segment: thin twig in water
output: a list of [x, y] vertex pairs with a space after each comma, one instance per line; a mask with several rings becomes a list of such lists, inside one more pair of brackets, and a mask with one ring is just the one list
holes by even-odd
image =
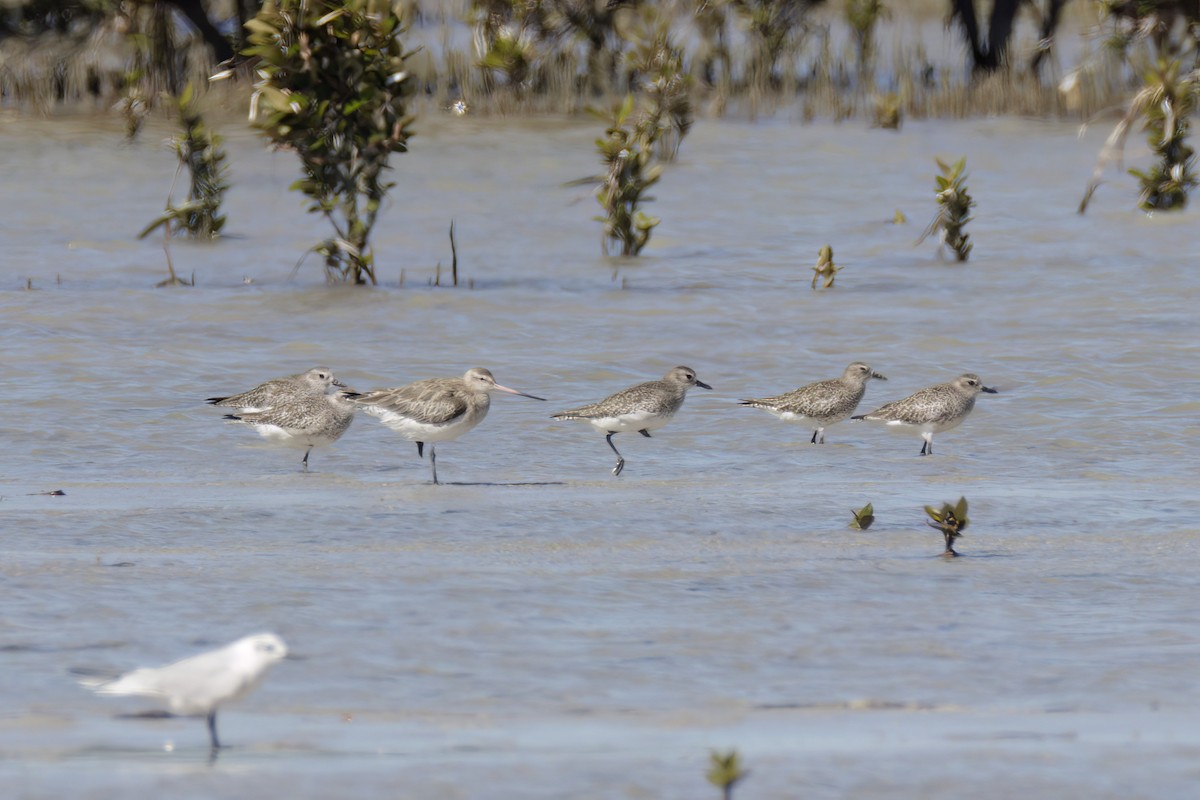
[[454, 287], [458, 286], [457, 256], [454, 232], [454, 222], [452, 218], [449, 231], [450, 244], [452, 253], [452, 282]]

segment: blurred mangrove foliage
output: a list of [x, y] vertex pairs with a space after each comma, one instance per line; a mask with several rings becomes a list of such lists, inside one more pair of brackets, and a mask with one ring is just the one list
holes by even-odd
[[[415, 96], [460, 113], [576, 113], [590, 106], [611, 107], [630, 93], [659, 92], [679, 121], [697, 114], [766, 114], [795, 107], [803, 117], [866, 118], [891, 127], [902, 118], [959, 117], [984, 114], [1089, 115], [1124, 102], [1139, 86], [1147, 65], [1178, 59], [1184, 73], [1195, 67], [1200, 11], [1194, 0], [652, 0], [398, 0], [409, 28], [404, 37], [415, 55], [407, 64]], [[132, 126], [164, 96], [177, 96], [189, 80], [200, 81], [222, 64], [242, 65], [249, 21], [263, 8], [261, 0], [0, 0], [0, 104], [45, 110], [82, 103], [108, 109], [123, 98]], [[1063, 73], [1073, 76], [1070, 97], [1058, 90]], [[235, 89], [246, 102], [251, 90], [244, 80]]]

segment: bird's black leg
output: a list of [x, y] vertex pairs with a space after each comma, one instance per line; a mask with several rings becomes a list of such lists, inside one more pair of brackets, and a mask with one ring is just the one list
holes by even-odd
[[215, 709], [207, 715], [207, 724], [210, 735], [211, 747], [214, 753], [222, 747], [219, 742], [216, 727], [216, 711]]
[[929, 442], [924, 442], [921, 450], [919, 455], [924, 456], [927, 454], [927, 449], [929, 446]]
[[650, 432], [646, 429], [642, 429], [638, 431], [641, 435], [642, 435], [647, 438], [652, 438]]
[[308, 458], [312, 448], [311, 444], [306, 451], [305, 455], [302, 461], [304, 471], [308, 472]]
[[423, 458], [424, 442], [420, 441], [416, 441], [416, 445], [418, 452], [419, 458]]
[[612, 431], [607, 434], [606, 439], [610, 447], [617, 456], [618, 460], [616, 465], [612, 471], [614, 476], [619, 476], [624, 468], [625, 461], [613, 443], [612, 438], [615, 435], [616, 431]]
[[432, 472], [433, 482], [436, 486], [439, 483], [436, 471], [436, 451], [435, 444], [431, 443], [430, 446], [430, 457]]
[[814, 430], [813, 435], [811, 441], [812, 444], [817, 444], [818, 430]]

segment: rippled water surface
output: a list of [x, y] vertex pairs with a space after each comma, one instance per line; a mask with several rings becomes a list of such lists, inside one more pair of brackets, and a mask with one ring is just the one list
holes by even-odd
[[[0, 778], [11, 796], [673, 798], [717, 796], [703, 778], [710, 749], [738, 748], [751, 771], [738, 798], [1189, 798], [1200, 776], [1198, 471], [1200, 236], [1196, 210], [1150, 218], [1134, 210], [1134, 180], [1115, 171], [1084, 218], [1074, 212], [1104, 132], [1020, 120], [908, 124], [900, 134], [787, 120], [698, 123], [647, 209], [663, 218], [645, 255], [633, 263], [602, 258], [591, 190], [563, 184], [596, 171], [594, 124], [425, 118], [410, 154], [395, 159], [396, 186], [376, 239], [379, 288], [327, 288], [315, 259], [293, 266], [326, 231], [287, 187], [298, 174], [293, 156], [271, 153], [237, 120], [223, 123], [230, 158], [229, 237], [212, 246], [173, 242], [173, 265], [195, 288], [155, 289], [166, 273], [161, 241], [134, 239], [166, 199], [174, 168], [163, 125], [125, 146], [113, 121], [0, 118], [0, 301], [3, 345]], [[302, 473], [297, 452], [269, 448], [202, 402], [323, 363], [360, 391], [487, 365], [500, 381], [549, 400], [497, 396], [481, 427], [439, 450], [439, 487], [411, 445], [366, 416]], [[127, 718], [153, 706], [134, 698], [99, 698], [76, 686], [69, 669], [157, 665], [259, 630], [276, 630], [303, 659], [279, 664], [259, 691], [219, 716], [226, 749], [211, 766], [201, 720]], [[971, 370], [995, 387], [960, 428], [936, 437], [937, 455], [919, 459], [920, 438], [864, 423], [829, 427], [826, 443], [737, 402], [835, 375], [859, 358], [890, 377], [869, 387], [864, 409]], [[549, 415], [680, 365], [692, 366], [714, 391], [693, 390], [678, 418], [652, 438], [617, 437], [628, 466], [617, 480], [604, 438], [583, 424], [551, 422]], [[913, 245], [932, 213], [933, 158], [966, 155], [977, 206], [970, 263], [939, 261], [934, 242]], [[921, 506], [968, 497], [972, 521], [955, 560], [945, 560]], [[843, 269], [831, 291], [810, 291], [811, 263], [828, 242]], [[450, 220], [455, 220], [462, 288], [431, 287], [439, 261], [447, 278]], [[851, 509], [872, 501], [879, 521], [866, 533], [847, 529]]]

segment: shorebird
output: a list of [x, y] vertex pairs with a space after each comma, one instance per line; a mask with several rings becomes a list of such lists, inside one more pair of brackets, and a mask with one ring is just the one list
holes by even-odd
[[406, 439], [416, 442], [418, 456], [423, 457], [424, 444], [429, 443], [433, 483], [437, 485], [435, 442], [455, 440], [478, 425], [487, 415], [490, 405], [490, 392], [499, 391], [538, 400], [545, 399], [497, 384], [491, 372], [483, 368], [474, 368], [467, 371], [462, 378], [438, 378], [422, 380], [397, 388], [381, 389], [359, 394], [347, 394], [358, 406]]
[[867, 381], [873, 379], [887, 380], [885, 376], [876, 372], [864, 362], [853, 362], [847, 366], [840, 378], [816, 382], [777, 396], [758, 399], [742, 400], [740, 404], [765, 410], [784, 421], [797, 421], [816, 426], [810, 443], [823, 443], [825, 427], [846, 419], [853, 413], [864, 395]]
[[235, 408], [237, 412], [225, 415], [226, 420], [248, 425], [264, 438], [284, 446], [305, 448], [303, 467], [307, 472], [309, 455], [312, 448], [333, 443], [347, 430], [353, 419], [356, 407], [347, 397], [344, 386], [327, 367], [318, 367], [299, 374], [271, 380], [241, 394], [228, 397], [207, 398], [207, 402], [215, 406]]
[[203, 653], [158, 668], [139, 668], [113, 679], [89, 678], [81, 680], [80, 684], [102, 695], [132, 695], [152, 697], [162, 701], [171, 713], [183, 716], [206, 716], [213, 753], [220, 748], [216, 727], [216, 714], [221, 706], [244, 696], [260, 684], [269, 668], [288, 655], [286, 645], [277, 635], [264, 633], [245, 637], [221, 648]]
[[882, 421], [891, 426], [917, 427], [925, 441], [919, 455], [933, 454], [933, 434], [955, 428], [964, 420], [974, 407], [977, 396], [981, 393], [997, 393], [996, 389], [983, 386], [979, 376], [969, 373], [950, 381], [925, 388], [904, 399], [887, 404], [870, 413], [851, 417], [852, 420], [863, 420]]
[[686, 366], [678, 366], [666, 374], [662, 380], [647, 382], [620, 391], [599, 402], [553, 415], [552, 419], [563, 420], [577, 419], [586, 421], [599, 431], [606, 433], [606, 441], [619, 460], [611, 472], [618, 477], [624, 468], [625, 461], [613, 443], [612, 438], [618, 432], [635, 431], [650, 439], [650, 432], [666, 425], [683, 404], [687, 391], [693, 386], [711, 390], [711, 386], [698, 380], [694, 371]]

